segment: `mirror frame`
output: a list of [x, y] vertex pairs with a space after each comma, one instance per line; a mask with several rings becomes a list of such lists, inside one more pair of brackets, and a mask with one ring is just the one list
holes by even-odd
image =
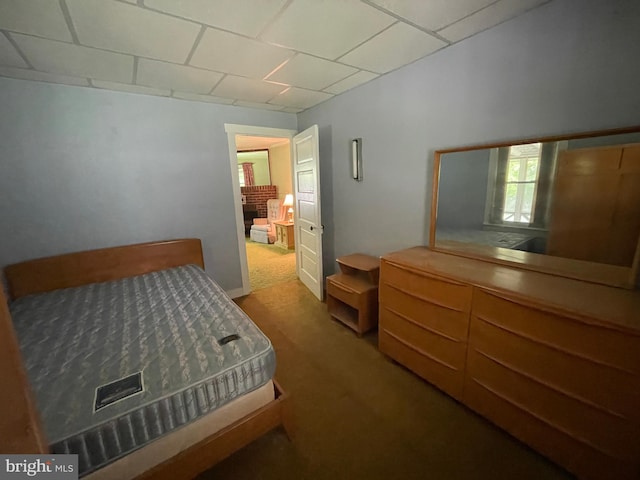
[[578, 139], [640, 132], [640, 125], [630, 127], [525, 139], [437, 150], [434, 155], [432, 193], [429, 239], [429, 250], [501, 264], [600, 284], [629, 289], [634, 289], [638, 286], [640, 266], [640, 235], [631, 267], [626, 267], [551, 256], [497, 247], [475, 246], [471, 244], [464, 248], [456, 246], [440, 247], [435, 244], [441, 156], [450, 153], [505, 147], [516, 145], [540, 142], [553, 142], [572, 139]]

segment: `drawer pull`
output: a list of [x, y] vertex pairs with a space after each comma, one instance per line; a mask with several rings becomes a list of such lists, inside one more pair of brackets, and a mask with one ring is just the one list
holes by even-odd
[[[561, 347], [552, 343], [533, 337], [524, 333], [506, 327], [492, 320], [481, 315], [476, 314], [472, 317], [483, 322], [506, 332], [534, 343], [564, 354], [568, 356], [572, 356], [591, 363], [613, 369], [627, 374], [636, 375], [633, 371], [605, 362], [587, 356]], [[471, 340], [470, 343], [474, 343]]]
[[358, 292], [354, 290], [349, 287], [345, 286], [335, 282], [331, 282], [331, 285], [338, 289], [350, 294], [357, 294]]
[[451, 370], [457, 371], [459, 369], [431, 355], [425, 351], [407, 342], [398, 336], [387, 330], [383, 328], [384, 333], [385, 333], [406, 347], [435, 362]]
[[466, 284], [460, 283], [452, 280], [446, 277], [442, 277], [437, 275], [429, 274], [423, 271], [419, 270], [387, 260], [383, 260], [388, 264], [396, 268], [416, 275], [422, 277], [437, 280], [449, 284], [456, 286], [467, 286]]
[[423, 329], [438, 336], [445, 338], [448, 340], [458, 343], [460, 343], [460, 340], [445, 334], [429, 327], [420, 323], [405, 315], [391, 308], [384, 306], [385, 309], [393, 314], [414, 325], [419, 328]]
[[469, 310], [462, 308], [458, 308], [447, 305], [442, 302], [439, 302], [435, 300], [409, 291], [389, 283], [385, 281], [384, 284], [404, 294], [433, 305], [450, 310], [465, 313]]
[[625, 415], [609, 409], [593, 402], [579, 395], [570, 392], [557, 386], [552, 383], [539, 378], [524, 371], [481, 350], [474, 348], [474, 351], [480, 355], [510, 371], [514, 372], [538, 384], [564, 396], [614, 417], [626, 420], [630, 420]]
[[598, 447], [588, 440], [574, 433], [545, 417], [533, 412], [523, 405], [503, 394], [477, 378], [472, 378], [472, 381], [484, 389], [526, 414], [532, 417], [568, 437], [581, 443], [586, 446], [611, 458], [619, 459], [619, 456], [612, 452], [608, 452]]

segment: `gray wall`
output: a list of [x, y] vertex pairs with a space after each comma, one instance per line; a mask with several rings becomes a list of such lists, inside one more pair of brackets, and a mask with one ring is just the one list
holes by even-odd
[[224, 123], [231, 123], [296, 129], [296, 115], [243, 108], [0, 78], [0, 266], [32, 258], [88, 249], [178, 237], [197, 237], [203, 240], [206, 269], [226, 289], [241, 288], [241, 280], [229, 157]]
[[[326, 267], [334, 268], [333, 257], [357, 251], [376, 255], [418, 244], [427, 244], [433, 151], [441, 149], [529, 137], [629, 126], [640, 123], [640, 88], [640, 57], [636, 46], [640, 44], [640, 3], [635, 0], [604, 1], [598, 0], [556, 0], [537, 9], [323, 103], [298, 115], [299, 130], [318, 123], [321, 137], [321, 173], [325, 235]], [[349, 176], [349, 138], [363, 138], [363, 183], [354, 182]]]
[[482, 230], [484, 219], [487, 191], [490, 154], [490, 149], [484, 149], [462, 152], [449, 153], [441, 155], [441, 162], [438, 195], [438, 206], [437, 225], [449, 228], [458, 228]]

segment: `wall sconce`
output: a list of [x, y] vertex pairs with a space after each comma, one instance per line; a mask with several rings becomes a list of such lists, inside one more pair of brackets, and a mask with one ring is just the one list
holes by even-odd
[[352, 164], [351, 168], [352, 172], [352, 178], [357, 181], [362, 181], [362, 138], [357, 138], [352, 140], [351, 141], [351, 156]]
[[288, 207], [288, 221], [289, 223], [293, 223], [293, 195], [291, 194], [286, 194], [283, 204], [283, 206]]

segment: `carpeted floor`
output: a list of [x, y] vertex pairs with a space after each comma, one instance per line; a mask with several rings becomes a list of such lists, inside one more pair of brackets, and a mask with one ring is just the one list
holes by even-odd
[[376, 348], [377, 338], [375, 332], [359, 339], [349, 330], [328, 317], [325, 304], [319, 302], [296, 280], [271, 288], [265, 288], [237, 301], [271, 339], [276, 350], [278, 365], [276, 374], [281, 384], [292, 396], [296, 422], [296, 436], [291, 442], [281, 430], [271, 432], [203, 474], [199, 480], [218, 479], [250, 480], [263, 479], [430, 479], [506, 479], [530, 480], [572, 478], [568, 474], [488, 422], [382, 355]]
[[295, 250], [286, 250], [272, 244], [265, 244], [251, 241], [250, 239], [246, 239], [247, 256], [251, 289], [254, 291], [297, 279]]

